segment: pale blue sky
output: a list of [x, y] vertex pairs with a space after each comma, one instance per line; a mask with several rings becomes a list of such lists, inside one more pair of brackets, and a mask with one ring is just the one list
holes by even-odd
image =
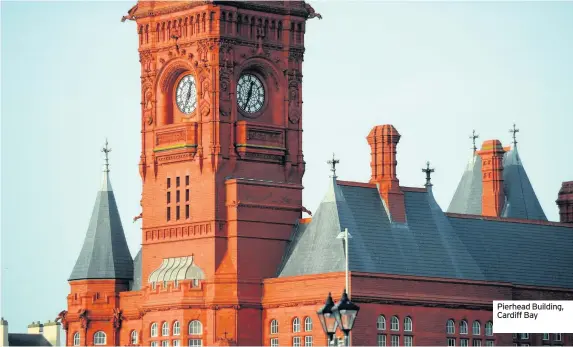
[[[313, 7], [325, 17], [308, 22], [304, 68], [304, 148], [307, 170], [304, 180], [304, 205], [314, 212], [327, 187], [329, 171], [326, 162], [334, 151], [341, 161], [337, 174], [342, 180], [368, 181], [370, 152], [365, 138], [373, 125], [392, 123], [403, 136], [398, 147], [398, 175], [403, 186], [422, 186], [425, 180], [421, 169], [428, 159], [436, 169], [433, 179], [435, 196], [445, 211], [472, 151], [468, 136], [474, 128], [485, 139], [498, 138], [507, 146], [511, 138], [508, 129], [516, 121], [521, 158], [549, 220], [558, 220], [555, 200], [562, 181], [573, 180], [573, 162], [571, 158], [573, 119], [573, 2], [469, 3], [408, 3], [313, 1]], [[137, 253], [141, 239], [139, 224], [130, 221], [139, 211], [141, 184], [137, 166], [140, 152], [140, 92], [136, 29], [134, 22], [120, 23], [120, 19], [134, 2], [2, 2], [2, 239], [2, 315], [9, 320], [12, 331], [24, 331], [30, 321], [53, 319], [66, 305], [67, 279], [79, 253], [100, 182], [102, 159], [100, 149], [108, 136], [111, 147], [111, 178], [132, 257]]]

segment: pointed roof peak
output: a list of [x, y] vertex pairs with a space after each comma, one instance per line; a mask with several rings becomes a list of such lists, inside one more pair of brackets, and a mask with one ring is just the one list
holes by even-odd
[[102, 151], [106, 155], [101, 188], [97, 195], [83, 246], [69, 279], [69, 280], [96, 279], [124, 279], [129, 280], [133, 279], [134, 266], [126, 240], [114, 195], [109, 178], [109, 149], [107, 139], [106, 144]]

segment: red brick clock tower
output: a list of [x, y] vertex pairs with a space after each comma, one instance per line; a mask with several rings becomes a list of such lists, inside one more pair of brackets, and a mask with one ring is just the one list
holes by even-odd
[[[261, 279], [274, 276], [295, 222], [300, 218], [304, 167], [302, 148], [302, 68], [305, 22], [313, 10], [302, 1], [234, 2], [202, 1], [140, 1], [129, 13], [137, 22], [141, 68], [142, 116], [142, 146], [140, 172], [143, 183], [142, 208], [142, 289], [148, 287], [151, 292], [176, 291], [177, 287], [187, 285], [201, 289], [201, 298], [187, 295], [149, 296], [145, 305], [150, 308], [144, 316], [142, 336], [148, 336], [146, 320], [158, 320], [152, 307], [170, 306], [163, 314], [186, 322], [192, 316], [202, 317], [208, 344], [223, 335], [242, 345], [261, 345]], [[178, 277], [186, 261], [192, 263], [193, 270]]]

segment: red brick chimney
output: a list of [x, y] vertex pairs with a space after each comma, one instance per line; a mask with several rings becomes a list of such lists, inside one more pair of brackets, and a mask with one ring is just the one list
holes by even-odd
[[505, 202], [505, 196], [503, 186], [503, 157], [505, 150], [499, 140], [489, 140], [483, 142], [481, 150], [476, 153], [482, 158], [482, 215], [498, 217], [501, 215]]
[[378, 185], [380, 195], [385, 202], [391, 216], [392, 221], [401, 222], [406, 222], [405, 214], [404, 195], [399, 185], [399, 181], [396, 176], [396, 148], [401, 136], [392, 125], [380, 125], [374, 127], [370, 132], [367, 138], [369, 144], [371, 148], [371, 176], [370, 183], [374, 183]]
[[558, 198], [556, 201], [559, 209], [560, 221], [562, 223], [573, 223], [573, 181], [569, 181], [567, 182], [563, 182], [560, 190], [558, 194]]

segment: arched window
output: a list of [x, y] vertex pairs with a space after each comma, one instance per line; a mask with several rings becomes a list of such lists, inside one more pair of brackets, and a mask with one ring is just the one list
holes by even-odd
[[404, 320], [404, 331], [412, 331], [413, 327], [412, 320], [410, 317], [406, 317]]
[[278, 321], [275, 319], [274, 319], [270, 322], [270, 326], [271, 334], [278, 334]]
[[463, 320], [460, 323], [460, 328], [459, 326], [460, 334], [468, 334], [468, 326], [467, 321]]
[[169, 324], [166, 322], [165, 321], [162, 325], [162, 336], [169, 336]]
[[485, 326], [485, 332], [486, 336], [493, 336], [493, 323], [490, 321], [488, 321]]
[[479, 321], [474, 321], [472, 327], [472, 331], [473, 335], [480, 335], [481, 331], [481, 326]]
[[151, 328], [151, 337], [157, 337], [158, 335], [158, 327], [157, 323], [153, 322], [155, 323], [152, 323]]
[[379, 315], [377, 319], [377, 330], [386, 330], [386, 320], [384, 315]]
[[188, 331], [190, 335], [201, 335], [202, 333], [202, 323], [198, 320], [194, 320], [189, 323]]
[[449, 321], [448, 319], [446, 326], [447, 334], [455, 334], [455, 324], [454, 320], [450, 319]]
[[305, 331], [307, 332], [312, 331], [313, 326], [311, 317], [306, 317], [305, 320]]
[[391, 320], [391, 330], [394, 331], [398, 331], [399, 329], [399, 320], [397, 316], [393, 316]]
[[173, 324], [173, 335], [177, 336], [180, 335], [180, 325], [179, 321], [175, 321]]
[[100, 331], [99, 331], [94, 334], [94, 345], [105, 345], [106, 343], [106, 335], [104, 332]]
[[77, 332], [75, 334], [74, 332], [73, 339], [73, 345], [75, 346], [79, 346], [80, 344], [80, 334], [81, 333]]
[[300, 319], [297, 317], [296, 316], [293, 320], [292, 325], [292, 331], [295, 333], [300, 332]]
[[136, 330], [132, 330], [130, 336], [131, 334], [131, 344], [134, 345], [138, 343], [138, 337], [137, 332]]

